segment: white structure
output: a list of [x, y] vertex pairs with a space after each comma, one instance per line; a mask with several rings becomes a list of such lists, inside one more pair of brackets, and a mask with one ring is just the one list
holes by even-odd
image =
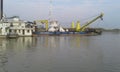
[[58, 30], [58, 26], [59, 26], [57, 21], [51, 21], [50, 24], [48, 31], [51, 32], [59, 31]]
[[61, 32], [65, 32], [66, 31], [62, 28], [63, 27], [59, 25], [57, 21], [51, 21], [50, 24], [50, 26], [48, 30], [50, 32], [57, 32], [57, 31]]
[[10, 17], [12, 18], [2, 20], [0, 23], [0, 36], [6, 36], [10, 33], [15, 33], [19, 35], [17, 36], [32, 36], [32, 32], [34, 31], [34, 28], [31, 26], [26, 23], [28, 22], [25, 22], [19, 19], [20, 18], [16, 16], [14, 17]]

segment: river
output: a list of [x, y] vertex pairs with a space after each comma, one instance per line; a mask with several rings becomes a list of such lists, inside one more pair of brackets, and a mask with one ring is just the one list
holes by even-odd
[[120, 33], [118, 32], [103, 32], [103, 34], [98, 36], [50, 36], [32, 37], [21, 37], [17, 39], [4, 39], [0, 38], [0, 72], [120, 72]]

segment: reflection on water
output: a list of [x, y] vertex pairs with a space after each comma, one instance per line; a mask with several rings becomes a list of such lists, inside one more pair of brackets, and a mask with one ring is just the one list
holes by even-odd
[[32, 37], [21, 37], [17, 39], [0, 39], [0, 72], [119, 72], [120, 70], [120, 55], [119, 57], [120, 51], [120, 45], [119, 43], [120, 39], [117, 38], [120, 37], [120, 35], [119, 34], [105, 33], [106, 34], [102, 33], [104, 34], [100, 36], [50, 36]]
[[27, 38], [22, 37], [21, 38], [15, 39], [0, 39], [0, 72], [10, 72], [7, 70], [7, 66], [9, 59], [9, 57], [13, 57], [12, 56], [17, 54], [21, 52], [23, 52], [27, 50], [32, 50], [32, 48], [36, 46], [36, 39], [35, 39], [31, 37], [25, 37]]
[[2, 40], [0, 40], [0, 72], [7, 72], [6, 68], [5, 67], [6, 64], [8, 60], [7, 61], [6, 50], [6, 41]]
[[75, 36], [77, 37], [74, 37], [70, 36], [72, 37], [60, 36], [50, 36], [46, 37], [41, 37], [37, 39], [39, 40], [41, 45], [39, 46], [43, 47], [47, 47], [54, 48], [64, 46], [69, 44], [70, 46], [75, 47], [80, 47], [80, 37]]

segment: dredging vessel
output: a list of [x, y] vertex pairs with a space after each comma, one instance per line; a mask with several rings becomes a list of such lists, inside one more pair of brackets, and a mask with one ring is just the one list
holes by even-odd
[[[76, 24], [77, 24], [75, 28], [73, 21], [71, 27], [72, 28], [64, 28], [56, 21], [50, 21], [50, 22], [47, 20], [38, 20], [34, 21], [35, 23], [35, 32], [33, 32], [33, 36], [49, 35], [100, 35], [102, 31], [100, 29], [92, 28], [88, 28], [88, 26], [100, 18], [102, 20], [104, 19], [102, 18], [104, 14], [102, 13], [96, 17], [82, 26], [80, 26], [80, 22], [78, 20]], [[40, 29], [37, 24], [39, 23], [40, 24], [45, 24], [45, 29], [44, 27], [40, 27]]]

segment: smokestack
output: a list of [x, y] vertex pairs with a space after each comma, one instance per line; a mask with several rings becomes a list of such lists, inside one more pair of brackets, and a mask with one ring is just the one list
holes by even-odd
[[3, 0], [0, 0], [0, 21], [2, 19], [3, 15]]

